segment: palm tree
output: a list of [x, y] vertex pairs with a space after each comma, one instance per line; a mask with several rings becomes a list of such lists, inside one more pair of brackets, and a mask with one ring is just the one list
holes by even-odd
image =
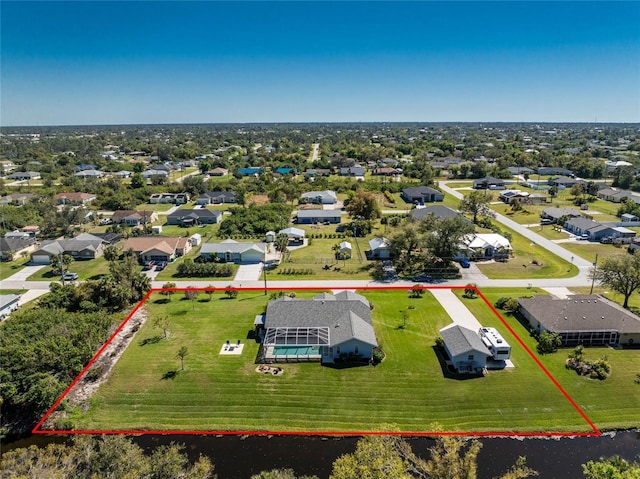
[[182, 346], [177, 353], [177, 358], [179, 358], [181, 362], [181, 370], [184, 370], [184, 359], [188, 353], [188, 349], [186, 346]]

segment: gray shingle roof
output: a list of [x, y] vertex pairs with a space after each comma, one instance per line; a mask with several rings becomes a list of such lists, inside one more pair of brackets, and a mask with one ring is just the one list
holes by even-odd
[[265, 327], [267, 328], [286, 327], [290, 328], [301, 327], [329, 327], [330, 346], [335, 346], [351, 339], [357, 339], [368, 344], [378, 346], [371, 319], [370, 308], [366, 299], [344, 299], [347, 295], [340, 294], [335, 296], [333, 300], [328, 299], [329, 293], [323, 293], [310, 300], [291, 300], [279, 299], [271, 302], [267, 305]]
[[439, 205], [428, 206], [428, 207], [412, 209], [409, 213], [412, 217], [418, 220], [422, 220], [423, 219], [430, 214], [439, 219], [448, 218], [452, 218], [460, 215], [459, 213], [452, 209], [445, 206]]
[[175, 218], [179, 219], [184, 218], [192, 218], [196, 219], [209, 217], [210, 218], [214, 217], [219, 218], [223, 215], [221, 211], [210, 210], [202, 208], [203, 209], [179, 209], [170, 214], [167, 218]]
[[259, 243], [242, 243], [229, 239], [218, 243], [204, 243], [201, 248], [200, 253], [210, 254], [213, 253], [224, 253], [228, 252], [235, 253], [242, 253], [249, 250], [254, 249], [264, 254], [264, 246]]
[[522, 298], [518, 299], [520, 306], [541, 323], [547, 330], [556, 332], [587, 331], [604, 331], [615, 330], [622, 333], [640, 332], [640, 318], [616, 304], [599, 295], [571, 295], [564, 299], [560, 299], [554, 296], [543, 295], [532, 298]]
[[491, 354], [481, 340], [477, 333], [467, 328], [457, 325], [453, 326], [450, 326], [440, 330], [440, 333], [448, 350], [453, 357], [473, 352], [478, 352], [490, 357]]
[[299, 210], [297, 213], [298, 218], [332, 218], [341, 216], [341, 210], [323, 210], [315, 209], [313, 210]]

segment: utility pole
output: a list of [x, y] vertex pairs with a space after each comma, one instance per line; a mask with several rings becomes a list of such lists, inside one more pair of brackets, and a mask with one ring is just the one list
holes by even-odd
[[592, 282], [589, 295], [590, 294], [593, 294], [594, 285], [596, 276], [597, 268], [598, 254], [596, 254], [594, 264], [593, 262], [594, 269], [592, 273]]
[[263, 267], [264, 281], [264, 295], [267, 295], [267, 249], [269, 244], [267, 242], [265, 245], [265, 251]]

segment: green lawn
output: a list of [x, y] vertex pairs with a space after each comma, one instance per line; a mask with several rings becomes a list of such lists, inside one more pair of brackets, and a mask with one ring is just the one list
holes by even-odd
[[[267, 298], [259, 292], [241, 292], [237, 300], [227, 300], [218, 291], [209, 303], [203, 294], [196, 302], [186, 301], [177, 293], [169, 303], [161, 304], [163, 297], [154, 293], [146, 306], [150, 317], [166, 312], [171, 318], [169, 339], [161, 339], [161, 331], [147, 321], [119, 361], [109, 379], [94, 396], [86, 413], [76, 407], [71, 412], [71, 419], [77, 429], [232, 430], [270, 431], [372, 431], [387, 423], [397, 424], [402, 431], [428, 431], [434, 421], [450, 431], [589, 431], [588, 426], [532, 360], [516, 346], [513, 353], [515, 369], [489, 372], [488, 376], [470, 379], [445, 377], [433, 347], [439, 329], [451, 322], [449, 316], [428, 292], [422, 299], [409, 299], [406, 292], [371, 291], [364, 293], [373, 305], [372, 315], [377, 336], [388, 357], [379, 365], [344, 368], [324, 367], [317, 363], [280, 364], [285, 373], [279, 377], [255, 373], [258, 344], [247, 336], [252, 327], [254, 316], [264, 310]], [[220, 356], [218, 352], [225, 341], [244, 341], [245, 348], [241, 356]], [[501, 328], [508, 340], [515, 344], [486, 307], [481, 316], [484, 323]], [[183, 346], [189, 348], [183, 372], [175, 353]], [[408, 313], [407, 327], [401, 329], [403, 311]], [[310, 292], [300, 292], [298, 296], [309, 296]], [[477, 299], [473, 306], [483, 304]], [[603, 408], [608, 402], [603, 396]]]
[[136, 210], [142, 210], [160, 212], [164, 212], [170, 209], [176, 205], [168, 203], [157, 203], [153, 204], [147, 203], [143, 203], [136, 206]]
[[[511, 258], [506, 262], [482, 263], [477, 264], [480, 270], [491, 279], [520, 279], [524, 277], [529, 278], [552, 278], [572, 277], [579, 273], [577, 268], [569, 262], [560, 258], [539, 245], [533, 244], [530, 240], [501, 224], [499, 225], [501, 230], [510, 232], [512, 236], [511, 243], [515, 257]], [[542, 267], [531, 264], [532, 260], [542, 261]]]
[[25, 266], [29, 263], [29, 259], [20, 258], [12, 261], [4, 261], [0, 262], [0, 280], [6, 279], [14, 274], [18, 272]]
[[[73, 261], [67, 271], [78, 273], [80, 281], [97, 279], [109, 273], [108, 262], [102, 257], [92, 260]], [[53, 273], [51, 266], [46, 266], [30, 276], [27, 280], [30, 281], [43, 281], [60, 280], [60, 276]]]
[[[586, 348], [586, 358], [596, 359], [603, 355], [607, 356], [612, 368], [612, 375], [604, 381], [593, 380], [579, 376], [573, 371], [565, 368], [565, 362], [572, 348], [562, 349], [555, 353], [538, 357], [542, 363], [599, 429], [636, 428], [640, 426], [640, 417], [637, 410], [640, 405], [640, 385], [633, 383], [637, 373], [640, 373], [640, 349], [615, 349], [604, 347]], [[495, 288], [484, 288], [481, 293], [493, 304], [501, 296], [519, 297], [542, 293], [536, 290]], [[527, 330], [513, 316], [502, 311], [501, 314], [529, 348], [535, 353], [536, 341], [529, 335]], [[486, 309], [480, 300], [463, 300], [470, 310], [480, 318]], [[589, 288], [584, 288], [578, 292], [587, 293]], [[491, 319], [490, 315], [483, 322]], [[611, 299], [616, 299], [608, 294]]]
[[566, 249], [587, 260], [593, 262], [597, 253], [599, 260], [618, 254], [627, 254], [626, 249], [627, 245], [618, 246], [609, 244], [603, 244], [586, 241], [572, 241], [570, 242], [562, 243], [561, 246]]

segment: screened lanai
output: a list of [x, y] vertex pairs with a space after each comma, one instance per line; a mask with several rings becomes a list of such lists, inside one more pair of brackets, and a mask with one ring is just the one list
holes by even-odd
[[329, 343], [329, 327], [273, 327], [267, 329], [263, 343], [263, 361], [316, 361], [321, 359], [323, 347], [328, 347]]

